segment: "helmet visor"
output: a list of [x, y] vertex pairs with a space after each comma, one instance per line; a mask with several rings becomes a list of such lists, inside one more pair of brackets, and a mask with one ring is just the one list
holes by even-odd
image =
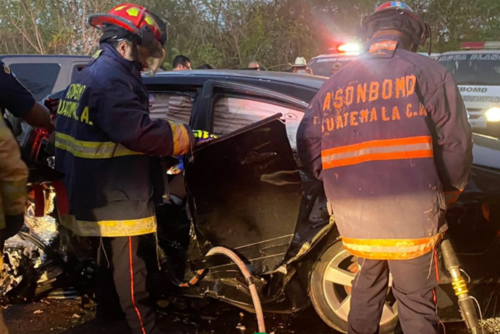
[[162, 64], [165, 58], [166, 54], [164, 49], [158, 44], [154, 46], [151, 45], [147, 47], [143, 46], [137, 46], [137, 56], [138, 60], [142, 63], [144, 70], [148, 72], [152, 75], [155, 75], [158, 70]]

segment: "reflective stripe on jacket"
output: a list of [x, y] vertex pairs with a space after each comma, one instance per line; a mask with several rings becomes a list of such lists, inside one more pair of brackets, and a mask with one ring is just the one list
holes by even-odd
[[156, 222], [154, 206], [150, 156], [163, 156], [182, 155], [188, 153], [194, 143], [194, 139], [188, 126], [150, 118], [148, 94], [135, 63], [124, 59], [109, 45], [103, 43], [100, 55], [83, 69], [76, 81], [69, 86], [59, 104], [56, 126], [56, 168], [65, 174], [64, 183], [67, 189], [69, 204], [69, 214], [61, 219], [62, 223], [79, 235], [112, 237], [148, 234], [156, 231]]
[[447, 203], [444, 192], [457, 196], [467, 183], [472, 160], [472, 148], [471, 131], [464, 104], [452, 77], [443, 66], [427, 57], [404, 50], [395, 36], [381, 36], [369, 42], [368, 53], [342, 68], [327, 81], [312, 101], [298, 129], [297, 144], [300, 158], [306, 168], [324, 183], [325, 190], [346, 249], [356, 256], [373, 259], [411, 259], [431, 251], [447, 228], [444, 219]]
[[20, 152], [18, 144], [10, 130], [7, 126], [2, 118], [0, 118], [0, 229], [5, 228], [5, 216], [11, 216], [23, 214], [25, 210], [27, 195], [27, 189], [26, 184], [28, 176], [28, 168], [21, 159]]

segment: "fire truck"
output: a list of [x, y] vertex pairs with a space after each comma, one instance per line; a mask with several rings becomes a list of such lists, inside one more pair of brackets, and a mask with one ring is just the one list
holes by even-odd
[[500, 41], [495, 41], [491, 42], [465, 42], [461, 44], [461, 50], [444, 53], [436, 60], [443, 65], [452, 73], [457, 84], [466, 106], [470, 123], [474, 131], [495, 137], [500, 137]]

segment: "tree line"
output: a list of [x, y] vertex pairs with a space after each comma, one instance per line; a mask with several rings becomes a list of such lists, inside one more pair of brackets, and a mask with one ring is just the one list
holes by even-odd
[[[178, 54], [184, 54], [190, 58], [194, 66], [205, 63], [221, 68], [242, 68], [255, 59], [268, 69], [283, 69], [298, 56], [309, 58], [327, 52], [338, 41], [355, 39], [361, 18], [384, 1], [370, 0], [134, 0], [137, 4], [145, 6], [169, 21], [169, 39], [167, 45], [167, 57], [164, 67], [169, 68], [171, 60]], [[3, 9], [0, 13], [0, 54], [92, 54], [98, 47], [97, 43], [99, 34], [96, 30], [86, 25], [86, 16], [98, 12], [106, 12], [119, 2], [109, 0], [2, 0]], [[477, 41], [500, 40], [500, 0], [407, 0], [406, 2], [431, 25], [433, 32], [433, 52], [440, 52], [457, 49], [461, 41]]]

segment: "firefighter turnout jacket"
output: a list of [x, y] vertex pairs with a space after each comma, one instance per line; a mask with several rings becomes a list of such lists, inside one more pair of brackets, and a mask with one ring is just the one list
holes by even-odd
[[132, 236], [156, 232], [156, 221], [154, 208], [149, 156], [174, 156], [186, 154], [194, 144], [194, 139], [188, 126], [160, 120], [152, 120], [149, 115], [148, 93], [141, 77], [138, 63], [122, 58], [113, 47], [102, 43], [100, 51], [74, 82], [67, 89], [58, 106], [56, 125], [56, 168], [65, 174], [64, 183], [68, 192], [69, 214], [60, 219], [64, 225], [80, 236], [100, 236], [109, 237]]
[[312, 101], [298, 130], [298, 151], [303, 163], [315, 176], [323, 181], [326, 194], [343, 240], [344, 247], [354, 255], [370, 259], [391, 260], [416, 258], [432, 250], [446, 229], [444, 218], [446, 207], [445, 191], [455, 196], [467, 185], [472, 159], [472, 147], [471, 130], [462, 98], [452, 77], [443, 66], [427, 57], [405, 50], [395, 36], [373, 38], [368, 44], [367, 53], [340, 70], [327, 81]]
[[25, 211], [27, 191], [28, 168], [22, 160], [18, 143], [6, 123], [3, 117], [4, 108], [8, 109], [15, 117], [24, 117], [32, 108], [36, 102], [32, 95], [17, 79], [11, 71], [9, 67], [0, 61], [0, 109], [2, 109], [2, 116], [0, 122], [0, 230], [6, 229], [6, 216], [16, 216], [23, 215]]
[[2, 118], [0, 118], [0, 230], [6, 229], [6, 216], [18, 216], [24, 214], [26, 203], [27, 189], [26, 185], [28, 176], [28, 169], [25, 163], [22, 161], [18, 143]]

